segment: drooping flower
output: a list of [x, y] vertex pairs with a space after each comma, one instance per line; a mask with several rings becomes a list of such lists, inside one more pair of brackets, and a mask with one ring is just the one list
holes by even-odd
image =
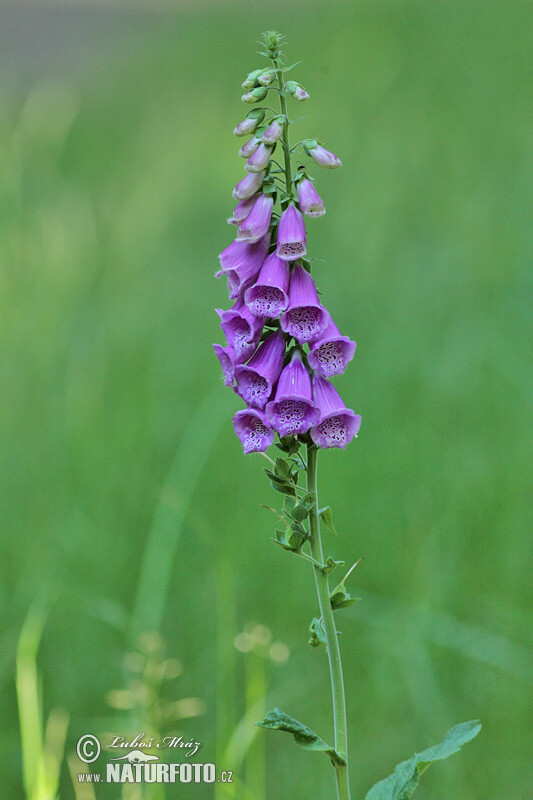
[[252, 244], [245, 242], [235, 241], [224, 250], [220, 255], [221, 270], [216, 273], [216, 277], [227, 276], [228, 280], [228, 288], [231, 299], [236, 299], [255, 279], [267, 254], [271, 235], [267, 233], [263, 238]]
[[268, 89], [264, 87], [260, 86], [259, 87], [252, 89], [244, 94], [243, 94], [241, 98], [242, 102], [249, 104], [254, 104], [263, 100], [264, 100], [268, 93]]
[[249, 112], [245, 119], [236, 126], [233, 132], [235, 136], [244, 136], [254, 132], [264, 118], [265, 114], [265, 110], [261, 108], [255, 109]]
[[295, 99], [301, 102], [309, 99], [310, 95], [298, 82], [294, 81], [287, 81], [285, 85], [285, 91], [289, 92]]
[[289, 270], [288, 262], [281, 260], [275, 253], [271, 253], [264, 261], [255, 284], [247, 289], [244, 295], [245, 301], [252, 313], [260, 317], [277, 318], [286, 308], [288, 304]]
[[245, 455], [252, 452], [265, 452], [274, 441], [275, 433], [268, 425], [264, 413], [254, 408], [249, 408], [240, 410], [234, 415], [233, 420], [234, 429], [243, 446]]
[[274, 201], [274, 197], [270, 194], [260, 194], [255, 203], [252, 210], [240, 226], [237, 233], [237, 240], [253, 243], [265, 236], [269, 229]]
[[310, 433], [313, 442], [321, 448], [329, 448], [336, 447], [344, 449], [349, 442], [358, 434], [362, 417], [346, 407], [335, 387], [325, 377], [314, 374], [313, 379], [313, 393], [314, 401], [320, 411], [320, 416], [317, 423], [311, 428]]
[[266, 173], [264, 172], [251, 173], [247, 174], [236, 186], [233, 191], [233, 197], [238, 200], [244, 200], [249, 198], [253, 195], [256, 194], [261, 187]]
[[228, 224], [239, 225], [249, 214], [253, 207], [255, 202], [259, 196], [259, 194], [255, 194], [245, 200], [240, 201], [235, 208], [231, 217], [227, 219]]
[[289, 295], [289, 303], [287, 309], [280, 319], [281, 328], [287, 333], [295, 337], [300, 344], [314, 341], [321, 337], [327, 322], [327, 314], [326, 310], [319, 301], [318, 294], [313, 280], [311, 276], [299, 262], [293, 269], [290, 280]]
[[262, 141], [268, 145], [274, 145], [280, 138], [283, 135], [284, 117], [278, 115], [271, 123], [262, 134]]
[[235, 354], [231, 346], [224, 347], [219, 344], [213, 344], [214, 351], [218, 358], [222, 367], [224, 382], [224, 386], [232, 386], [234, 381]]
[[309, 373], [303, 363], [300, 351], [296, 349], [289, 363], [282, 371], [279, 379], [274, 400], [270, 401], [266, 407], [266, 416], [268, 423], [282, 436], [303, 434], [316, 424], [319, 418], [319, 412], [313, 400], [311, 381]]
[[257, 149], [262, 141], [262, 137], [256, 133], [253, 137], [246, 142], [238, 151], [238, 155], [242, 158], [248, 159]]
[[253, 173], [262, 172], [267, 166], [272, 154], [272, 147], [267, 146], [263, 143], [261, 143], [248, 159], [245, 166], [247, 171]]
[[308, 178], [304, 178], [297, 183], [298, 198], [301, 211], [307, 216], [312, 217], [319, 217], [325, 214], [325, 207], [323, 202], [315, 188], [313, 183]]
[[316, 163], [326, 168], [333, 169], [340, 167], [342, 163], [338, 157], [333, 153], [327, 150], [315, 140], [309, 140], [311, 139], [303, 141], [303, 149], [309, 156], [313, 158]]
[[279, 223], [276, 252], [279, 258], [290, 261], [302, 256], [306, 254], [306, 233], [304, 221], [301, 213], [292, 202], [288, 207], [283, 211]]
[[[264, 321], [251, 313], [241, 296], [230, 310], [215, 309], [221, 320], [221, 327], [226, 337], [229, 349], [226, 354], [231, 358], [234, 365], [246, 361], [254, 352], [259, 342]], [[222, 361], [218, 352], [215, 347], [215, 351], [219, 357], [224, 371], [228, 368], [227, 360]]]
[[327, 323], [320, 337], [311, 345], [308, 357], [309, 366], [319, 374], [328, 377], [343, 373], [348, 362], [352, 360], [356, 347], [356, 343], [340, 333], [330, 314], [326, 310]]
[[263, 409], [269, 399], [282, 368], [285, 349], [285, 338], [281, 330], [269, 335], [260, 346], [246, 365], [242, 364], [235, 367], [236, 391], [250, 407]]

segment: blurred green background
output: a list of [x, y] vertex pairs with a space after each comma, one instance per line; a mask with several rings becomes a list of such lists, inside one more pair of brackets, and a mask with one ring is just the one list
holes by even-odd
[[80, 735], [178, 732], [202, 742], [201, 759], [235, 772], [237, 783], [215, 796], [254, 800], [332, 796], [333, 776], [325, 758], [298, 749], [287, 737], [252, 728], [264, 708], [279, 705], [329, 739], [332, 725], [325, 653], [307, 646], [307, 628], [317, 606], [307, 565], [272, 545], [273, 519], [258, 504], [277, 501], [263, 475], [260, 457], [243, 456], [229, 420], [238, 400], [222, 386], [210, 343], [221, 340], [214, 308], [227, 303], [225, 287], [213, 279], [219, 252], [230, 240], [231, 189], [243, 173], [231, 128], [244, 116], [239, 87], [245, 72], [262, 65], [255, 42], [265, 28], [285, 32], [289, 62], [303, 60], [294, 74], [312, 94], [297, 132], [321, 139], [344, 160], [340, 172], [313, 171], [329, 213], [308, 225], [316, 279], [340, 327], [358, 341], [356, 359], [336, 386], [364, 419], [359, 438], [347, 451], [321, 454], [321, 501], [332, 505], [340, 537], [326, 536], [326, 551], [351, 563], [365, 555], [350, 584], [361, 603], [339, 614], [348, 695], [353, 793], [359, 799], [400, 760], [435, 742], [455, 722], [480, 717], [483, 733], [458, 756], [432, 769], [419, 790], [419, 800], [524, 799], [532, 794], [532, 600], [530, 524], [532, 394], [531, 351], [533, 104], [527, 70], [533, 44], [533, 8], [529, 2], [385, 2], [145, 4], [3, 5], [0, 41], [0, 186], [2, 483], [0, 712], [2, 797], [42, 800], [55, 796], [78, 800], [214, 796], [210, 786], [156, 788], [82, 787], [70, 778], [82, 768], [74, 753]]

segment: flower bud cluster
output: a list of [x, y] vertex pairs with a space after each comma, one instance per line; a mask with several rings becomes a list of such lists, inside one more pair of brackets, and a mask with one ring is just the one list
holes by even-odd
[[[289, 152], [287, 132], [289, 121], [285, 113], [266, 117], [267, 109], [258, 106], [233, 130], [236, 136], [252, 135], [238, 152], [245, 162], [246, 174], [232, 192], [238, 202], [228, 222], [237, 228], [234, 241], [220, 253], [220, 269], [215, 276], [227, 278], [229, 296], [234, 302], [230, 310], [217, 309], [227, 345], [212, 345], [222, 367], [224, 381], [247, 405], [233, 416], [234, 429], [246, 452], [264, 452], [279, 434], [282, 446], [300, 441], [312, 441], [320, 448], [345, 447], [358, 432], [361, 418], [345, 405], [330, 379], [343, 373], [355, 350], [355, 342], [340, 333], [330, 313], [320, 300], [307, 260], [307, 238], [304, 217], [324, 216], [325, 206], [308, 174], [302, 169], [293, 182], [286, 164]], [[247, 91], [241, 99], [246, 103], [262, 102], [277, 77], [282, 95], [302, 102], [310, 97], [298, 82], [290, 80], [283, 85], [277, 58], [277, 42], [273, 41], [268, 54], [274, 66], [249, 73], [242, 85]], [[341, 165], [340, 159], [310, 138], [302, 143], [304, 152], [320, 165], [331, 169]], [[281, 147], [285, 156], [285, 171], [277, 167], [272, 157], [277, 146]], [[276, 184], [284, 171], [287, 187], [283, 193]]]

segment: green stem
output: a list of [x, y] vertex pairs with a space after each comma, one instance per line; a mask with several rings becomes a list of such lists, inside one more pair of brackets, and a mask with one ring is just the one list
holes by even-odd
[[283, 132], [281, 141], [284, 157], [286, 190], [288, 195], [292, 195], [292, 178], [291, 159], [289, 141], [289, 123], [287, 111], [286, 95], [284, 89], [284, 83], [283, 72], [277, 60], [273, 58], [273, 63], [277, 73], [280, 102], [280, 106], [281, 112], [285, 119], [283, 127]]
[[[332, 691], [335, 738], [335, 749], [346, 762], [345, 766], [335, 765], [337, 785], [338, 800], [350, 800], [350, 794], [347, 763], [347, 723], [344, 684], [338, 636], [330, 599], [329, 578], [319, 567], [313, 566], [315, 582], [327, 646]], [[307, 491], [313, 498], [313, 506], [310, 512], [310, 540], [311, 554], [316, 561], [323, 565], [324, 561], [320, 532], [319, 511], [317, 485], [317, 448], [311, 443], [307, 447]]]

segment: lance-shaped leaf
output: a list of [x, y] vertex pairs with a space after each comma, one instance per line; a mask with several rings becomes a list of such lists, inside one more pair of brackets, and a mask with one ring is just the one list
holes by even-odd
[[325, 752], [329, 757], [334, 765], [344, 766], [346, 762], [333, 747], [324, 742], [314, 731], [277, 708], [273, 708], [260, 722], [255, 723], [257, 726], [273, 730], [278, 730], [287, 732], [292, 734], [296, 742], [304, 749], [314, 751]]
[[374, 785], [366, 795], [365, 800], [410, 800], [419, 784], [420, 777], [433, 762], [445, 759], [460, 750], [463, 745], [475, 737], [481, 729], [481, 725], [477, 719], [456, 725], [447, 732], [441, 743], [415, 755], [410, 759], [399, 764], [390, 776]]

